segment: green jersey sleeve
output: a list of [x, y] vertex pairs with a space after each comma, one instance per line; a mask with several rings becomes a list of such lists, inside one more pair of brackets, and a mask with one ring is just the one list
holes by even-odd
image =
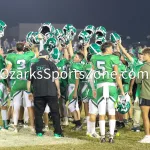
[[119, 57], [114, 55], [113, 54], [110, 58], [113, 66], [116, 65], [118, 65], [119, 67], [120, 62]]
[[34, 52], [30, 51], [26, 52], [25, 51], [25, 55], [32, 59], [36, 58], [36, 56]]
[[6, 65], [11, 64], [12, 64], [12, 63], [15, 58], [15, 54], [13, 53], [9, 54], [8, 54], [5, 60]]

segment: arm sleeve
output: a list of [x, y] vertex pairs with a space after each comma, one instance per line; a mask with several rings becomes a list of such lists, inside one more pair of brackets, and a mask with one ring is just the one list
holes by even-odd
[[14, 59], [13, 54], [12, 55], [10, 54], [9, 53], [5, 59], [6, 66], [7, 65], [12, 64], [12, 60]]

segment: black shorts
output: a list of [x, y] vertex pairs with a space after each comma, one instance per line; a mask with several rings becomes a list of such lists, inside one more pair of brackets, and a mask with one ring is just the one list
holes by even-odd
[[145, 99], [141, 98], [139, 104], [139, 106], [150, 106], [150, 100]]

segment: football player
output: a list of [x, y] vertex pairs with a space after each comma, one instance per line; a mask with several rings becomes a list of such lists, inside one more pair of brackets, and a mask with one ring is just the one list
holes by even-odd
[[[113, 136], [114, 138], [114, 132], [116, 123], [115, 116], [115, 104], [118, 98], [118, 95], [117, 86], [118, 85], [121, 91], [121, 94], [125, 96], [122, 84], [118, 70], [118, 66], [120, 62], [118, 57], [113, 55], [112, 56], [113, 50], [113, 44], [110, 42], [106, 42], [101, 46], [102, 54], [103, 55], [94, 55], [91, 59], [92, 64], [93, 66], [93, 70], [91, 74], [91, 78], [90, 82], [93, 92], [93, 96], [96, 100], [97, 106], [98, 106], [99, 118], [99, 122], [101, 137], [101, 141], [102, 143], [106, 142], [105, 135], [105, 118], [106, 112], [108, 112], [109, 118], [109, 130], [110, 132], [109, 143], [113, 143], [114, 141]], [[95, 80], [96, 86], [94, 83]], [[95, 109], [97, 108], [94, 105]], [[116, 86], [116, 81], [117, 83], [117, 85]]]
[[14, 109], [13, 114], [14, 124], [14, 128], [16, 133], [18, 132], [17, 125], [18, 123], [20, 106], [24, 105], [23, 104], [22, 97], [23, 97], [25, 104], [25, 105], [28, 109], [30, 121], [32, 131], [33, 129], [34, 131], [34, 119], [33, 108], [33, 104], [28, 98], [28, 93], [26, 92], [27, 88], [27, 74], [29, 73], [30, 65], [30, 60], [38, 56], [38, 49], [37, 47], [33, 47], [33, 51], [23, 52], [24, 48], [24, 44], [22, 43], [17, 43], [16, 47], [17, 51], [16, 55], [15, 53], [8, 54], [6, 58], [6, 63], [7, 65], [4, 72], [3, 71], [2, 76], [7, 77], [9, 72], [13, 72], [13, 76], [10, 78], [13, 78], [12, 82], [11, 93], [11, 97], [13, 97], [13, 105]]

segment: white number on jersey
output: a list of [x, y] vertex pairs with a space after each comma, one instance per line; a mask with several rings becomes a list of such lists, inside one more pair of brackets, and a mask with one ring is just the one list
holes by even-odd
[[21, 69], [19, 70], [24, 69], [26, 68], [26, 61], [24, 60], [18, 60], [17, 63], [18, 66], [17, 69]]
[[105, 71], [106, 70], [104, 64], [105, 66], [105, 61], [97, 61], [97, 67], [100, 71], [100, 73], [104, 73]]

